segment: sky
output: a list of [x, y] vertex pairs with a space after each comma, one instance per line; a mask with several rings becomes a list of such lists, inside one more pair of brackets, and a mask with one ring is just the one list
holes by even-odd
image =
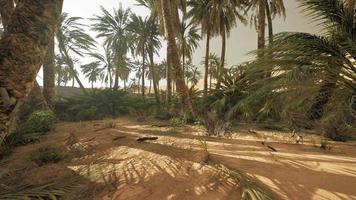
[[[89, 18], [101, 13], [100, 6], [102, 6], [111, 12], [113, 8], [118, 8], [121, 3], [124, 8], [130, 8], [132, 12], [136, 13], [138, 15], [145, 16], [149, 15], [149, 10], [143, 7], [137, 5], [135, 0], [77, 0], [73, 1], [65, 0], [64, 3], [63, 12], [67, 13], [71, 16], [81, 17], [84, 18], [84, 23], [90, 26], [90, 22]], [[240, 23], [231, 32], [230, 36], [227, 41], [226, 61], [228, 66], [236, 65], [254, 59], [247, 54], [257, 48], [257, 34], [254, 26], [247, 25], [245, 26]], [[309, 20], [298, 6], [297, 0], [285, 0], [287, 18], [276, 18], [273, 23], [275, 33], [289, 31], [298, 32], [319, 33], [318, 28], [313, 24]], [[205, 38], [200, 43], [200, 47], [195, 52], [193, 56], [193, 63], [201, 69], [202, 69], [201, 62], [205, 54], [205, 45], [206, 41]], [[221, 49], [221, 41], [220, 36], [212, 39], [210, 44], [211, 52], [220, 55]], [[165, 47], [164, 46], [155, 60], [163, 60], [166, 55]], [[84, 76], [80, 76], [81, 79], [86, 87], [90, 87], [90, 83], [85, 80]], [[41, 73], [39, 73], [38, 81], [41, 85], [42, 80]], [[96, 34], [88, 29], [88, 33], [94, 37]], [[99, 87], [104, 85], [98, 83], [94, 85]], [[88, 59], [82, 59], [83, 64], [87, 64], [84, 62]], [[99, 44], [102, 41], [97, 40]]]

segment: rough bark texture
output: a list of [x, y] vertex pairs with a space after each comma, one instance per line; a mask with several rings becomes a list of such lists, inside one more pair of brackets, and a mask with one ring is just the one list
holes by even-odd
[[50, 108], [53, 108], [55, 103], [56, 94], [55, 87], [55, 54], [54, 49], [55, 51], [54, 44], [54, 32], [51, 38], [52, 38], [48, 47], [46, 55], [43, 66], [43, 95], [47, 103]]
[[[262, 49], [265, 48], [265, 31], [266, 19], [266, 15], [265, 2], [261, 0], [260, 2], [259, 0], [259, 5], [258, 22], [258, 49]], [[259, 54], [259, 56], [264, 56], [260, 54]]]
[[0, 0], [0, 14], [2, 23], [4, 30], [4, 34], [7, 34], [8, 32], [8, 27], [10, 23], [11, 19], [12, 13], [14, 10], [14, 1], [12, 0]]
[[182, 67], [180, 62], [178, 49], [174, 32], [173, 22], [174, 22], [172, 13], [176, 13], [170, 9], [170, 5], [171, 1], [163, 0], [161, 0], [161, 5], [162, 5], [164, 25], [165, 25], [166, 36], [169, 48], [168, 56], [171, 58], [171, 62], [175, 72], [175, 80], [177, 92], [181, 98], [182, 104], [188, 106], [188, 108], [193, 116], [195, 116], [195, 112], [192, 105], [188, 90], [185, 83], [184, 78]]
[[210, 47], [210, 27], [208, 27], [207, 30], [207, 35], [206, 33], [207, 37], [206, 46], [205, 63], [205, 67], [204, 82], [204, 95], [207, 95], [208, 87], [208, 83], [209, 67], [209, 63]]
[[0, 145], [9, 132], [10, 127], [22, 102], [27, 98], [34, 85], [36, 76], [43, 62], [51, 36], [54, 31], [56, 18], [58, 17], [57, 8], [63, 2], [60, 0], [21, 0], [18, 4], [11, 18], [11, 22], [8, 26], [8, 34], [3, 37], [0, 41], [0, 129]]

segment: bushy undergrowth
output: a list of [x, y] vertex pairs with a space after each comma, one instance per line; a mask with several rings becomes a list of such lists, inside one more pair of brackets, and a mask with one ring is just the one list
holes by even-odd
[[117, 117], [119, 116], [133, 114], [138, 117], [145, 117], [148, 115], [152, 114], [155, 107], [154, 99], [149, 98], [127, 92], [121, 90], [115, 91], [117, 90], [107, 89], [105, 90], [95, 90], [91, 91], [88, 95], [78, 95], [66, 98], [57, 103], [56, 108], [56, 113], [59, 119], [66, 121], [78, 121], [95, 120], [102, 119], [106, 117]]
[[48, 147], [43, 147], [36, 150], [32, 152], [30, 156], [30, 160], [36, 163], [37, 165], [42, 166], [46, 164], [53, 163], [57, 163], [63, 159], [64, 157], [64, 156], [61, 152], [61, 150], [56, 148], [47, 146]]
[[0, 147], [0, 159], [4, 158], [11, 153], [13, 148], [19, 146], [39, 141], [41, 137], [47, 134], [52, 129], [54, 125], [57, 120], [52, 111], [45, 111], [39, 110], [41, 111], [34, 111], [33, 113], [29, 114], [27, 120], [19, 122], [18, 126], [16, 131], [7, 136], [3, 142]]

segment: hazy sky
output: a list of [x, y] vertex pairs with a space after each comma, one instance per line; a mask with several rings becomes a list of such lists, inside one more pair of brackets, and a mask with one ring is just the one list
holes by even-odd
[[[96, 14], [100, 14], [100, 6], [106, 7], [105, 8], [110, 11], [114, 8], [118, 8], [120, 3], [126, 8], [130, 7], [133, 12], [139, 15], [144, 16], [148, 15], [149, 11], [143, 7], [136, 6], [136, 0], [77, 0], [73, 1], [65, 0], [63, 11], [69, 13], [70, 16], [76, 16], [84, 18], [89, 18]], [[231, 33], [230, 37], [227, 41], [227, 48], [226, 57], [228, 66], [238, 64], [252, 59], [245, 54], [257, 48], [257, 35], [255, 29], [249, 25], [245, 26], [240, 23]], [[308, 32], [315, 33], [317, 32], [317, 28], [311, 24], [309, 19], [307, 19], [301, 11], [296, 0], [285, 0], [287, 16], [285, 20], [283, 18], [274, 20], [274, 32], [276, 33], [286, 31]], [[202, 59], [205, 55], [205, 38], [200, 43], [200, 48], [196, 50], [193, 61], [198, 67]], [[211, 40], [211, 51], [216, 53], [219, 55], [221, 51], [221, 41], [219, 37]], [[165, 58], [165, 46], [161, 51], [159, 60]], [[85, 86], [89, 87], [91, 85], [85, 80]], [[89, 25], [90, 21], [86, 20], [85, 22]], [[94, 36], [95, 34], [90, 32], [90, 34]]]

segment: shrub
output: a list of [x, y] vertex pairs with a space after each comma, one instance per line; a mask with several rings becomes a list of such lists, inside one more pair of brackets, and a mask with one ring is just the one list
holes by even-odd
[[61, 152], [59, 149], [51, 147], [43, 147], [36, 150], [31, 153], [30, 160], [35, 162], [37, 165], [42, 166], [46, 164], [53, 163], [57, 163], [63, 159], [65, 157], [59, 152]]
[[54, 115], [51, 111], [37, 111], [33, 112], [21, 127], [20, 130], [21, 133], [45, 133], [51, 130], [53, 127], [56, 121], [56, 119]]
[[144, 97], [121, 90], [106, 89], [104, 90], [93, 90], [87, 95], [77, 95], [67, 98], [65, 98], [56, 104], [56, 113], [59, 119], [67, 121], [80, 121], [95, 120], [112, 117], [117, 117], [123, 115], [134, 114], [140, 117], [144, 117], [152, 113], [152, 109], [155, 104], [153, 99]]

